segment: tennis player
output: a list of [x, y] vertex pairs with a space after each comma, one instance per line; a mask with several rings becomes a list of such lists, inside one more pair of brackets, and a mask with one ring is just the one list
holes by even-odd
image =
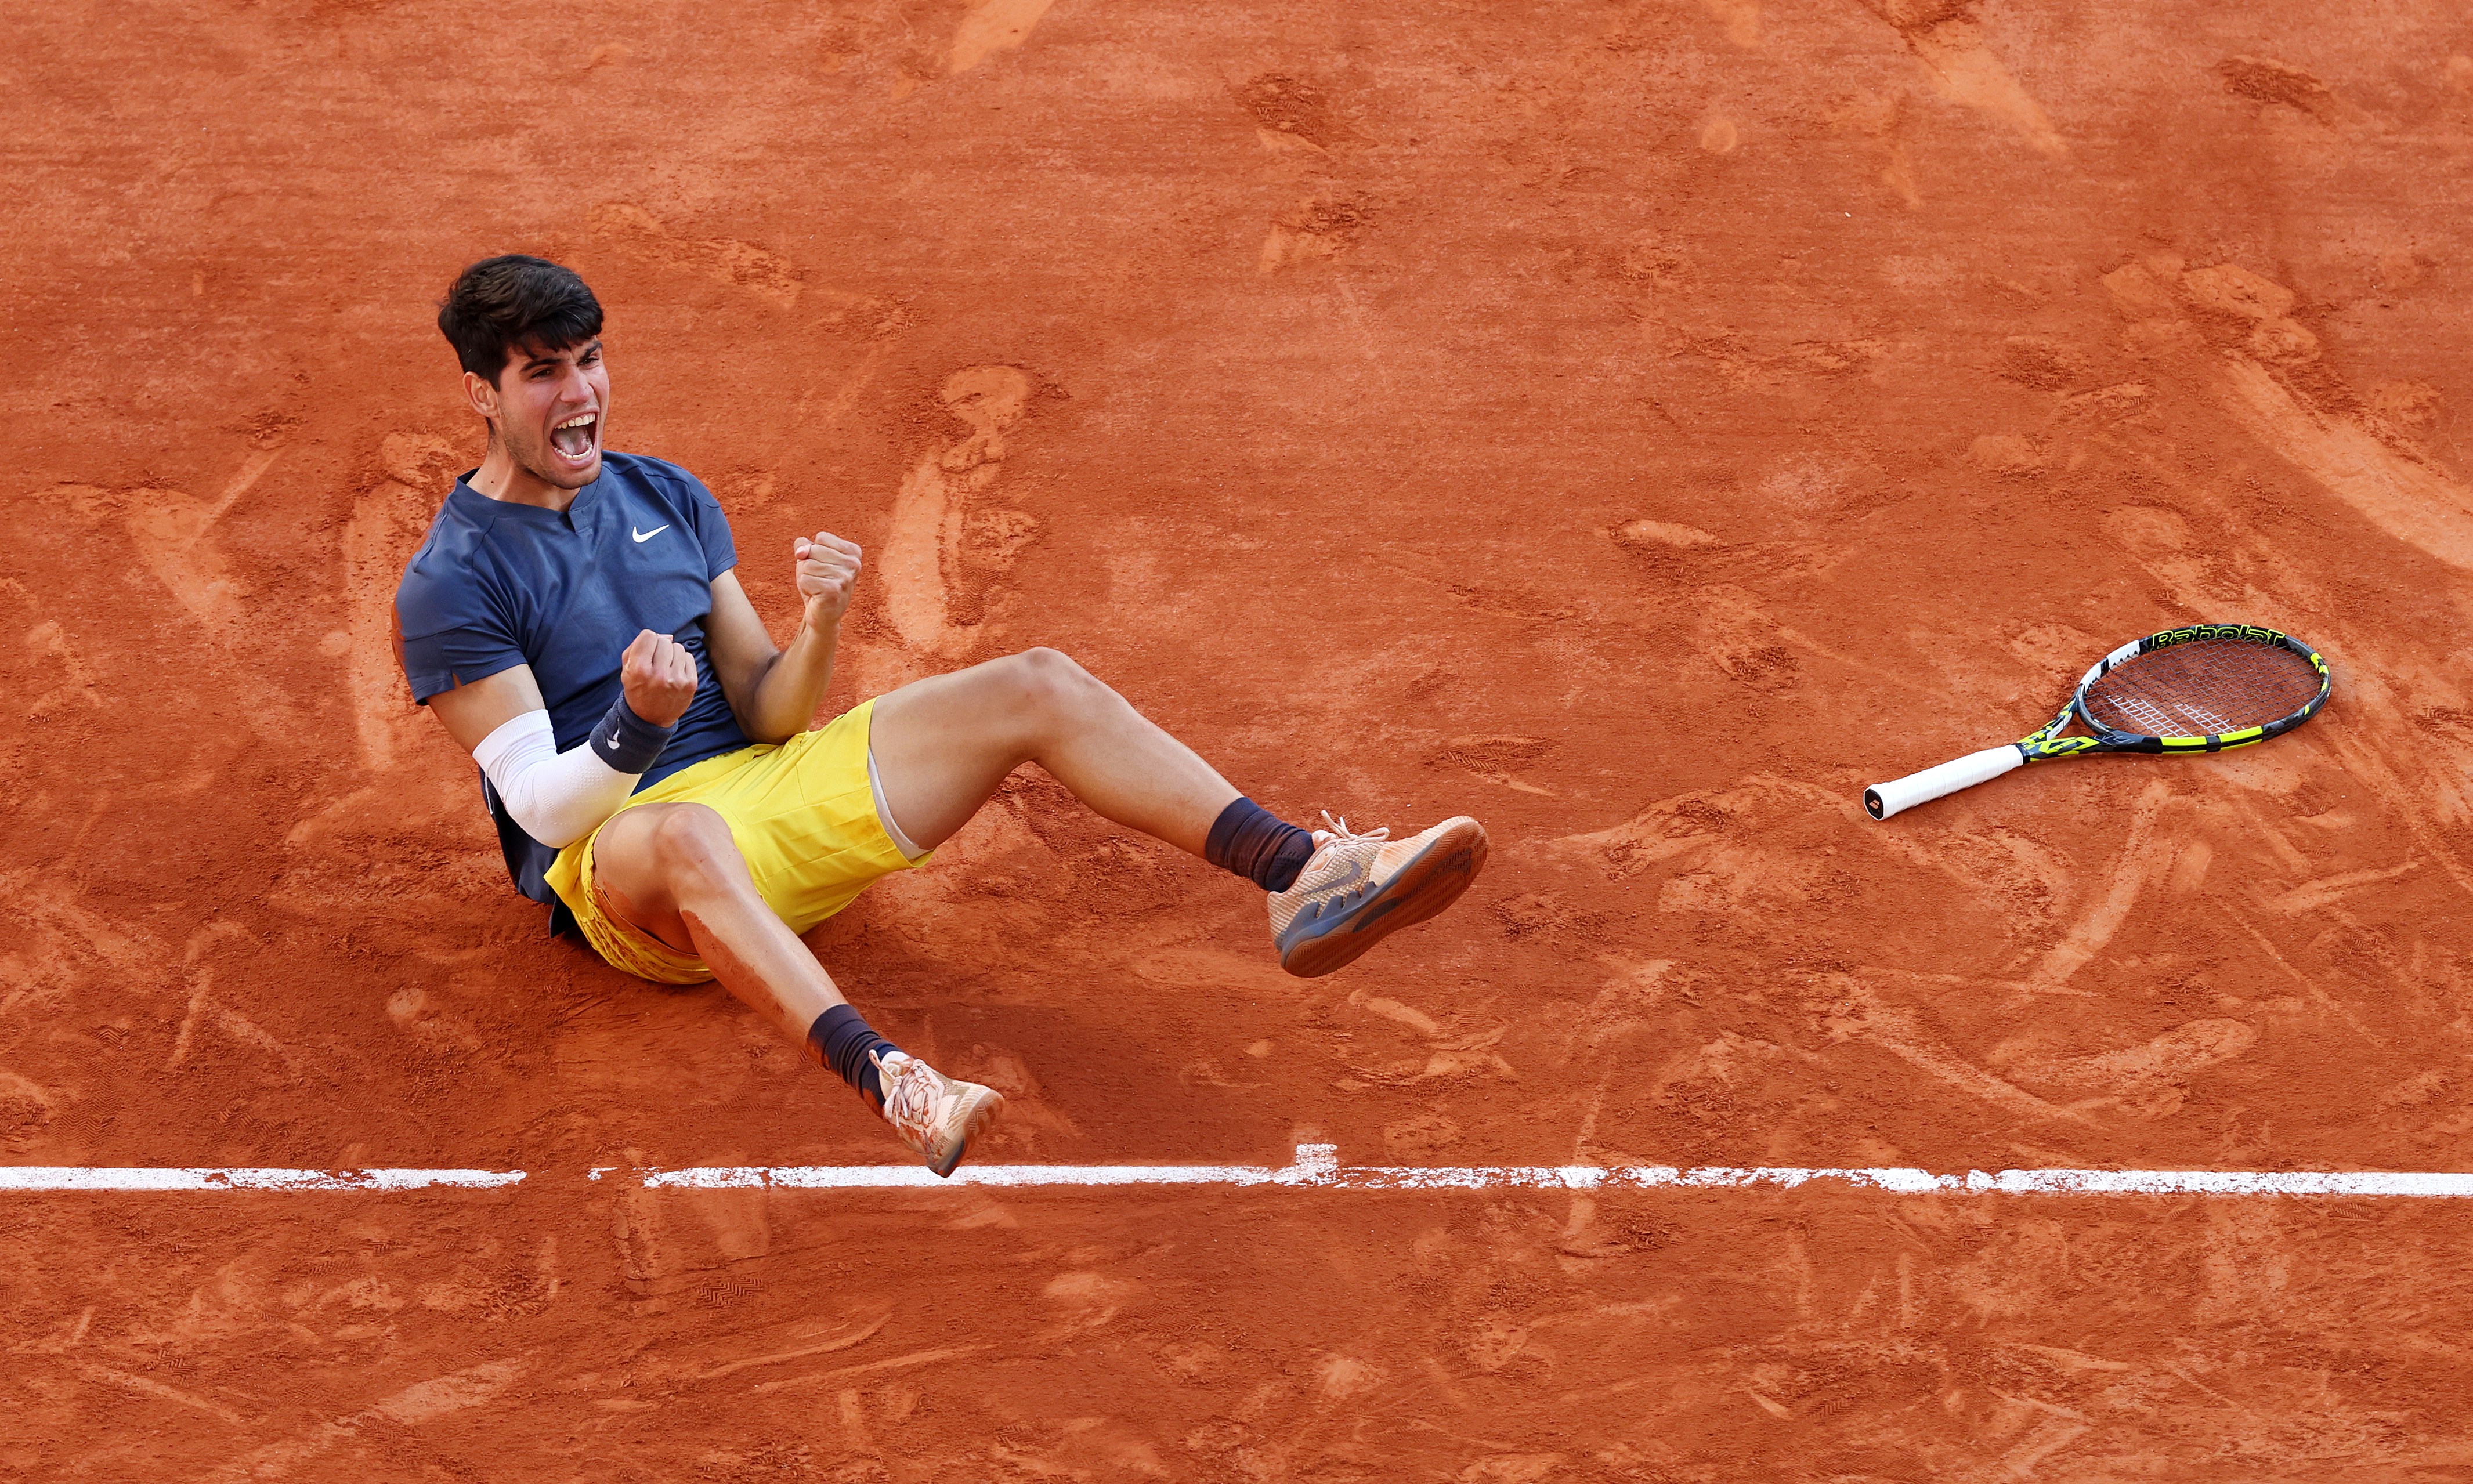
[[452, 284], [437, 323], [458, 356], [470, 407], [489, 426], [485, 460], [451, 489], [396, 594], [396, 649], [414, 696], [475, 759], [514, 883], [616, 969], [659, 984], [719, 981], [842, 1077], [939, 1176], [948, 1175], [1002, 1107], [995, 1089], [947, 1077], [872, 1030], [800, 938], [882, 875], [924, 864], [1023, 762], [1036, 762], [1101, 816], [1197, 855], [1267, 892], [1274, 948], [1289, 972], [1311, 977], [1343, 967], [1389, 933], [1434, 916], [1460, 897], [1485, 860], [1488, 837], [1476, 820], [1455, 816], [1403, 841], [1332, 826], [1312, 831], [1277, 819], [1068, 657], [1042, 647], [898, 688], [809, 730], [832, 672], [843, 615], [862, 568], [861, 548], [826, 531], [792, 542], [801, 620], [787, 649], [778, 649], [734, 575], [737, 555], [726, 515], [702, 482], [673, 464], [606, 448], [611, 394], [598, 300], [572, 270], [516, 254], [473, 263]]

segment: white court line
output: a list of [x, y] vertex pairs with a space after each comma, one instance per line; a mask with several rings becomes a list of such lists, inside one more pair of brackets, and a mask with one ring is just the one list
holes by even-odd
[[1334, 1145], [1305, 1144], [1290, 1166], [1180, 1166], [965, 1165], [947, 1181], [912, 1165], [695, 1167], [677, 1169], [594, 1169], [592, 1180], [618, 1174], [650, 1188], [937, 1188], [943, 1186], [1269, 1185], [1339, 1190], [1523, 1188], [1588, 1190], [1793, 1187], [1820, 1181], [1904, 1194], [2151, 1194], [2473, 1197], [2473, 1174], [2401, 1172], [2295, 1172], [2028, 1170], [1939, 1175], [1918, 1168], [1589, 1166], [1339, 1166]]
[[[1340, 1166], [1334, 1145], [1305, 1144], [1289, 1166], [1214, 1165], [965, 1165], [945, 1181], [917, 1165], [794, 1166], [600, 1167], [588, 1177], [659, 1189], [802, 1189], [1164, 1185], [1378, 1190], [1524, 1188], [1571, 1190], [1789, 1188], [1824, 1182], [1904, 1194], [2473, 1197], [2473, 1174], [2408, 1172], [2278, 1172], [2044, 1169], [1939, 1175], [1918, 1168], [1592, 1166]], [[524, 1171], [425, 1169], [344, 1170], [0, 1166], [0, 1191], [386, 1191], [438, 1187], [487, 1188], [511, 1185], [528, 1178]]]
[[525, 1171], [412, 1168], [332, 1170], [268, 1168], [185, 1168], [52, 1166], [0, 1166], [0, 1190], [193, 1192], [207, 1191], [387, 1191], [440, 1187], [488, 1188], [514, 1185], [527, 1179]]
[[1824, 1181], [1901, 1194], [2161, 1194], [2473, 1197], [2473, 1174], [2392, 1172], [2292, 1172], [2028, 1170], [1939, 1175], [1918, 1168], [1680, 1167], [1667, 1166], [1339, 1166], [1332, 1145], [1300, 1145], [1290, 1166], [1170, 1166], [965, 1165], [945, 1181], [922, 1167], [909, 1165], [693, 1167], [678, 1169], [594, 1169], [592, 1179], [621, 1174], [650, 1188], [703, 1189], [936, 1188], [942, 1186], [1270, 1185], [1340, 1190], [1531, 1188], [1609, 1191], [1621, 1189], [1792, 1187]]

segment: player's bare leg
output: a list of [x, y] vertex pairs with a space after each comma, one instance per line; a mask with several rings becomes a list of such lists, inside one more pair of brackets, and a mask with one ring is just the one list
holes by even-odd
[[706, 805], [684, 802], [644, 804], [619, 812], [603, 827], [593, 845], [596, 886], [616, 917], [679, 951], [700, 957], [731, 993], [796, 1039], [828, 1009], [846, 1002], [828, 973], [805, 945], [762, 899], [721, 815]]
[[1382, 831], [1308, 830], [1285, 824], [1247, 800], [1211, 766], [1074, 661], [1054, 650], [1035, 649], [903, 687], [876, 702], [871, 743], [887, 813], [913, 844], [930, 850], [962, 828], [1018, 765], [1035, 761], [1096, 813], [1246, 876], [1268, 891], [1275, 944], [1288, 971], [1310, 977], [1342, 968], [1389, 933], [1433, 917], [1458, 898], [1486, 859], [1486, 833], [1475, 820], [1458, 816], [1399, 842]]
[[705, 805], [682, 802], [643, 804], [615, 814], [593, 841], [595, 887], [609, 914], [682, 952], [700, 957], [728, 991], [805, 1045], [811, 1055], [846, 1079], [940, 1175], [948, 1175], [1001, 1109], [1002, 1098], [992, 1089], [948, 1078], [882, 1040], [852, 1010], [819, 961], [762, 898], [722, 816]]
[[1118, 694], [1057, 650], [1037, 649], [912, 683], [878, 699], [872, 716], [871, 744], [888, 810], [912, 843], [930, 850], [957, 832], [1022, 762], [1036, 762], [1097, 814], [1199, 856], [1214, 820], [1240, 793], [1190, 749], [1141, 715]]

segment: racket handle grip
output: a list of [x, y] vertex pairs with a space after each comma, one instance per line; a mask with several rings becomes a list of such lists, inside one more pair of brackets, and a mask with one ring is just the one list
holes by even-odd
[[1884, 820], [1908, 808], [1975, 785], [2017, 768], [2025, 762], [2025, 754], [2014, 744], [2003, 744], [1903, 778], [1867, 788], [1862, 796], [1866, 811], [1874, 820]]

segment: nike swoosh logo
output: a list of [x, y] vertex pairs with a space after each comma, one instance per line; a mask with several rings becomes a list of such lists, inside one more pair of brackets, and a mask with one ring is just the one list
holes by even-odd
[[607, 745], [611, 751], [616, 751], [620, 749], [621, 739], [614, 735], [608, 739]]
[[636, 531], [631, 526], [631, 534], [635, 541], [639, 544], [668, 529], [668, 525], [664, 524], [651, 532], [644, 532]]
[[1343, 892], [1367, 879], [1369, 875], [1366, 862], [1360, 859], [1350, 862], [1350, 874], [1336, 879], [1318, 884], [1311, 889], [1313, 896], [1319, 898], [1325, 898]]

